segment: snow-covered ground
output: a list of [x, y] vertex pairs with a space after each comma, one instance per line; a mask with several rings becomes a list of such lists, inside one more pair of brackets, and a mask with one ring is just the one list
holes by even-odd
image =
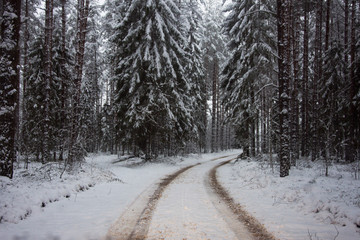
[[60, 240], [102, 239], [106, 234], [108, 229], [121, 214], [145, 189], [165, 176], [183, 167], [208, 160], [219, 156], [224, 156], [228, 154], [237, 154], [236, 150], [214, 154], [196, 155], [181, 157], [168, 158], [156, 163], [150, 163], [128, 167], [140, 159], [133, 159], [115, 163], [118, 159], [116, 155], [99, 155], [88, 157], [81, 167], [71, 174], [65, 173], [60, 180], [61, 168], [56, 164], [49, 164], [44, 166], [40, 164], [31, 163], [28, 170], [21, 168], [16, 169], [14, 179], [0, 178], [0, 240], [48, 240], [55, 239]]
[[324, 165], [319, 162], [300, 161], [297, 166], [291, 169], [289, 177], [279, 178], [278, 170], [272, 171], [267, 162], [259, 161], [237, 160], [237, 162], [226, 165], [218, 169], [218, 176], [222, 185], [227, 189], [236, 202], [240, 203], [246, 210], [264, 224], [267, 229], [280, 239], [302, 240], [306, 239], [321, 240], [335, 239], [342, 240], [360, 240], [360, 181], [354, 179], [354, 165], [332, 165], [329, 170], [329, 177], [324, 177]]
[[[229, 240], [238, 239], [228, 224], [225, 216], [217, 210], [213, 203], [219, 199], [212, 196], [214, 194], [209, 194], [208, 188], [210, 188], [210, 184], [206, 182], [209, 170], [218, 164], [227, 160], [234, 158], [234, 156], [209, 162], [194, 167], [185, 172], [171, 183], [166, 189], [158, 203], [151, 222], [147, 239], [151, 240], [166, 239], [176, 240], [187, 239], [194, 239]], [[247, 232], [241, 232], [241, 236], [245, 236], [242, 240], [250, 239]]]
[[[166, 159], [160, 162], [134, 165], [140, 159], [132, 159], [115, 163], [119, 158], [114, 155], [96, 155], [88, 157], [81, 167], [71, 174], [65, 172], [60, 180], [61, 170], [57, 164], [44, 165], [31, 163], [29, 169], [17, 168], [14, 179], [0, 178], [0, 240], [73, 240], [103, 239], [110, 227], [142, 192], [165, 176], [183, 167], [218, 157], [239, 153], [239, 150], [214, 154], [196, 155]], [[360, 181], [354, 179], [354, 172], [351, 165], [334, 165], [329, 168], [330, 177], [324, 177], [324, 168], [321, 163], [299, 162], [297, 167], [292, 169], [288, 178], [279, 178], [277, 170], [273, 173], [266, 162], [241, 160], [218, 168], [218, 176], [220, 181], [229, 191], [232, 196], [273, 233], [280, 239], [330, 239], [345, 240], [360, 239]]]

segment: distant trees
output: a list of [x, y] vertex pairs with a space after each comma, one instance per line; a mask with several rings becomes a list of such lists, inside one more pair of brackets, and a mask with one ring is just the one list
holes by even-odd
[[222, 71], [222, 81], [221, 85], [224, 92], [223, 101], [225, 105], [225, 110], [230, 113], [228, 119], [235, 124], [236, 136], [240, 144], [243, 147], [245, 156], [254, 156], [259, 149], [261, 144], [256, 145], [257, 139], [260, 139], [260, 128], [262, 129], [263, 153], [267, 147], [267, 131], [271, 131], [268, 119], [271, 112], [271, 103], [273, 95], [274, 71], [274, 62], [276, 49], [274, 35], [275, 28], [274, 27], [275, 20], [273, 16], [273, 7], [270, 1], [257, 2], [249, 0], [247, 1], [233, 1], [226, 9], [229, 13], [224, 22], [224, 31], [229, 37], [228, 47], [232, 54], [226, 62]]
[[223, 13], [218, 10], [222, 8], [217, 1], [208, 1], [205, 5], [205, 13], [203, 20], [203, 29], [202, 27], [203, 34], [202, 43], [204, 50], [204, 64], [207, 88], [206, 92], [208, 100], [211, 100], [211, 105], [209, 105], [209, 114], [211, 117], [211, 123], [208, 135], [209, 137], [209, 145], [211, 152], [217, 152], [217, 151], [230, 148], [231, 128], [229, 124], [225, 123], [224, 118], [227, 113], [224, 109], [221, 100], [223, 96], [220, 86], [220, 70], [227, 56], [226, 41], [226, 37], [221, 32], [221, 24], [224, 18]]
[[[230, 114], [222, 106], [219, 73], [225, 54], [224, 40], [220, 32], [219, 9], [213, 6], [210, 14], [203, 15], [200, 6], [204, 2], [195, 0], [179, 1], [167, 0], [139, 1], [107, 1], [102, 7], [89, 0], [75, 0], [47, 1], [29, 0], [15, 3], [1, 0], [1, 73], [6, 81], [2, 81], [1, 107], [2, 122], [1, 153], [2, 175], [12, 176], [12, 164], [16, 159], [16, 150], [19, 157], [26, 159], [26, 165], [33, 160], [45, 163], [56, 160], [64, 161], [66, 167], [82, 160], [86, 152], [106, 151], [138, 154], [145, 153], [147, 159], [162, 154], [169, 155], [196, 151], [205, 152], [209, 149], [209, 116], [212, 111], [212, 151], [229, 148], [231, 144], [231, 126], [224, 123], [224, 116]], [[215, 102], [211, 111], [208, 105], [209, 98]], [[211, 92], [210, 85], [215, 86]], [[209, 9], [212, 4], [206, 4]]]
[[317, 1], [233, 0], [224, 10], [228, 12], [225, 18], [217, 2], [192, 0], [106, 1], [103, 6], [97, 6], [95, 2], [87, 0], [44, 0], [44, 8], [40, 8], [41, 0], [12, 1], [1, 0], [1, 109], [1, 175], [11, 176], [17, 148], [19, 156], [44, 162], [59, 160], [72, 164], [83, 159], [86, 152], [107, 151], [115, 153], [121, 150], [138, 155], [144, 153], [147, 159], [162, 154], [169, 155], [181, 152], [217, 151], [233, 147], [232, 137], [236, 135], [236, 144], [243, 147], [245, 156], [277, 153], [281, 164], [281, 176], [287, 176], [291, 166], [301, 157], [308, 157], [314, 161], [320, 159], [328, 163], [336, 158], [351, 162], [359, 158], [360, 67], [359, 62], [359, 2], [354, 0], [325, 0]]
[[[261, 149], [261, 153], [267, 153], [270, 146], [275, 147], [280, 163], [280, 177], [288, 176], [290, 168], [300, 156], [309, 157], [313, 160], [323, 159], [327, 163], [333, 159], [345, 159], [349, 162], [359, 159], [359, 121], [354, 120], [359, 113], [359, 99], [356, 94], [359, 90], [359, 79], [355, 78], [359, 52], [355, 38], [360, 35], [356, 27], [359, 23], [359, 4], [355, 1], [296, 1], [292, 0], [280, 1], [252, 1], [234, 1], [229, 7], [229, 14], [224, 25], [225, 32], [230, 38], [228, 48], [234, 52], [222, 72], [223, 77], [222, 86], [227, 96], [226, 105], [229, 109], [233, 109], [233, 121], [241, 132], [238, 136], [246, 154], [254, 155], [252, 148]], [[258, 69], [263, 69], [265, 74], [259, 75]], [[273, 27], [277, 21], [277, 30]], [[257, 32], [263, 35], [253, 35]], [[266, 134], [271, 129], [270, 135]], [[255, 134], [255, 140], [251, 139]], [[277, 42], [277, 46], [272, 43]]]
[[189, 79], [191, 88], [190, 93], [191, 97], [193, 117], [197, 132], [193, 132], [194, 135], [190, 137], [189, 145], [194, 145], [190, 151], [197, 151], [197, 147], [200, 152], [207, 151], [206, 135], [207, 127], [207, 96], [206, 92], [207, 90], [204, 65], [203, 60], [204, 51], [201, 45], [201, 41], [203, 38], [202, 31], [202, 18], [198, 2], [195, 0], [185, 1], [183, 9], [180, 9], [190, 25], [185, 30], [187, 44], [186, 51], [189, 57], [189, 62], [187, 63], [185, 68], [186, 76]]
[[[22, 83], [23, 109], [21, 117], [21, 153], [27, 159], [35, 159], [44, 162], [60, 159], [72, 164], [82, 159], [85, 153], [101, 150], [114, 153], [120, 151], [136, 154], [145, 153], [147, 158], [155, 157], [159, 154], [175, 154], [179, 152], [208, 151], [207, 137], [208, 115], [208, 84], [203, 61], [217, 59], [222, 54], [216, 53], [222, 49], [219, 32], [204, 41], [204, 31], [213, 32], [210, 28], [205, 31], [198, 1], [107, 1], [101, 8], [90, 1], [63, 0], [58, 2], [46, 1], [45, 9], [35, 14], [40, 2], [36, 0], [27, 0], [24, 4], [24, 21], [23, 30], [24, 48], [22, 53], [24, 65]], [[216, 138], [228, 139], [229, 127], [224, 130], [222, 123], [224, 114], [219, 104], [220, 94], [217, 86], [215, 101], [217, 102], [214, 113], [216, 117], [214, 121]], [[216, 65], [217, 70], [211, 73], [219, 86], [218, 73], [220, 65]], [[99, 11], [105, 11], [104, 16], [99, 15]], [[216, 139], [219, 150], [221, 141]], [[212, 39], [220, 43], [213, 44]], [[201, 43], [206, 43], [206, 50]], [[71, 4], [77, 8], [69, 8]]]
[[[79, 143], [81, 130], [90, 123], [81, 123], [81, 116], [84, 112], [81, 101], [85, 95], [81, 81], [83, 74], [81, 70], [85, 64], [84, 60], [86, 24], [84, 22], [88, 16], [84, 13], [85, 6], [80, 5], [76, 13], [68, 9], [68, 5], [73, 2], [64, 0], [55, 3], [51, 0], [46, 1], [44, 14], [37, 15], [33, 13], [38, 1], [25, 1], [25, 14], [24, 39], [26, 39], [26, 51], [23, 51], [24, 67], [22, 84], [23, 88], [23, 101], [24, 109], [22, 114], [20, 147], [21, 153], [28, 158], [40, 160], [45, 163], [57, 159], [72, 163], [82, 159], [85, 152], [86, 141]], [[73, 40], [69, 35], [69, 29], [68, 19], [78, 19], [79, 24], [71, 23], [78, 34], [74, 39], [81, 39], [74, 45], [69, 43]], [[80, 14], [76, 18], [73, 13]], [[69, 46], [78, 46], [73, 49]]]

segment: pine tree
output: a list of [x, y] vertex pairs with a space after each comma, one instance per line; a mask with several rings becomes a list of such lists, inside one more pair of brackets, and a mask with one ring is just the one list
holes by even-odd
[[19, 71], [20, 63], [20, 48], [19, 50], [20, 31], [21, 1], [3, 0], [0, 10], [0, 15], [1, 19], [0, 26], [0, 75], [1, 79], [0, 86], [0, 154], [0, 176], [13, 177], [13, 164], [16, 159], [16, 144], [15, 140], [16, 136], [17, 122], [18, 117], [16, 113], [18, 106], [18, 90], [20, 75]]
[[86, 37], [87, 31], [87, 24], [90, 5], [89, 0], [77, 0], [77, 22], [76, 37], [75, 70], [73, 100], [72, 110], [71, 117], [71, 122], [69, 142], [69, 155], [68, 160], [70, 164], [74, 163], [76, 161], [81, 161], [85, 154], [83, 144], [83, 140], [80, 129], [81, 127], [81, 115], [82, 111], [81, 100], [82, 92], [81, 87], [83, 75], [84, 60], [85, 48]]
[[[29, 42], [30, 47], [27, 55], [29, 66], [24, 73], [24, 80], [27, 84], [24, 94], [24, 111], [23, 135], [24, 146], [23, 153], [27, 155], [32, 154], [36, 156], [37, 160], [50, 161], [50, 153], [52, 152], [56, 161], [56, 152], [59, 151], [59, 159], [63, 160], [66, 146], [66, 137], [69, 133], [68, 119], [70, 102], [69, 98], [72, 85], [72, 73], [73, 59], [70, 55], [69, 50], [65, 42], [65, 32], [66, 26], [63, 22], [63, 14], [62, 5], [54, 5], [54, 12], [53, 21], [54, 28], [51, 35], [51, 72], [50, 77], [51, 81], [47, 82], [47, 74], [44, 67], [48, 62], [47, 57], [45, 39], [44, 34], [43, 15], [37, 20], [37, 25], [32, 26], [31, 31], [31, 38]], [[46, 144], [44, 140], [46, 131], [49, 139]], [[48, 105], [47, 120], [46, 117], [46, 105]], [[49, 83], [48, 91], [44, 91], [47, 87]], [[32, 22], [36, 22], [32, 18]]]

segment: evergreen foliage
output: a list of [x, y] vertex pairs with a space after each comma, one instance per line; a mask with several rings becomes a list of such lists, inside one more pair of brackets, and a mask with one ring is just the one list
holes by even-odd
[[104, 151], [114, 153], [145, 155], [147, 159], [182, 153], [216, 151], [236, 146], [244, 149], [244, 156], [251, 157], [261, 154], [269, 154], [269, 159], [278, 159], [282, 177], [287, 176], [291, 167], [300, 157], [325, 161], [327, 167], [331, 161], [343, 159], [348, 162], [359, 160], [360, 148], [359, 133], [360, 89], [359, 32], [360, 6], [357, 0], [322, 0], [316, 1], [276, 0], [236, 0], [219, 2], [215, 0], [135, 0], [105, 1], [104, 5], [98, 6], [96, 1], [82, 0], [41, 1], [37, 0], [14, 1], [2, 0], [0, 6], [1, 27], [0, 56], [0, 108], [0, 175], [11, 177], [17, 150], [20, 158], [43, 161], [62, 160], [66, 167], [82, 160], [87, 152]]
[[274, 20], [272, 16], [272, 9], [269, 1], [256, 2], [258, 1], [246, 0], [248, 1], [234, 1], [224, 10], [230, 12], [224, 22], [224, 31], [229, 37], [228, 48], [232, 53], [225, 64], [222, 73], [222, 81], [221, 86], [224, 92], [223, 101], [226, 110], [230, 112], [229, 120], [237, 125], [237, 138], [244, 149], [244, 153], [248, 156], [250, 155], [250, 147], [252, 155], [256, 154], [253, 142], [255, 137], [254, 135], [255, 123], [258, 120], [257, 111], [261, 103], [255, 94], [259, 89], [265, 85], [273, 82], [274, 57], [276, 52], [275, 43], [273, 38], [275, 29], [271, 24]]
[[120, 38], [115, 39], [118, 53], [116, 61], [117, 65], [114, 78], [117, 83], [117, 102], [120, 137], [125, 137], [134, 142], [149, 157], [154, 138], [158, 134], [169, 136], [176, 142], [181, 143], [189, 139], [190, 133], [197, 130], [193, 123], [193, 117], [191, 113], [191, 85], [185, 74], [186, 66], [189, 61], [189, 56], [183, 49], [186, 45], [186, 39], [179, 20], [181, 14], [176, 4], [170, 0], [154, 0], [145, 1], [133, 0], [129, 7], [124, 18], [117, 27], [117, 33]]

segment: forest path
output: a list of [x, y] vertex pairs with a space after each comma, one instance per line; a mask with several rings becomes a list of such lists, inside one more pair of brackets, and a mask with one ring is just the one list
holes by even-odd
[[237, 218], [216, 193], [211, 186], [211, 181], [209, 173], [220, 164], [233, 160], [235, 156], [229, 156], [224, 158], [204, 163], [193, 167], [185, 172], [175, 179], [163, 193], [155, 211], [154, 211], [147, 236], [148, 240], [163, 239], [209, 239], [214, 240], [219, 239], [225, 239], [229, 240], [236, 239], [248, 240], [253, 239], [251, 235], [243, 224], [237, 220]]
[[110, 229], [106, 238], [107, 240], [138, 239], [215, 239], [235, 239], [250, 240], [254, 239], [251, 234], [244, 225], [227, 205], [228, 203], [222, 199], [224, 197], [216, 189], [213, 183], [216, 178], [216, 168], [235, 159], [235, 155], [217, 158], [200, 164], [196, 164], [183, 168], [161, 180], [159, 184], [153, 184], [142, 193], [130, 206]]

